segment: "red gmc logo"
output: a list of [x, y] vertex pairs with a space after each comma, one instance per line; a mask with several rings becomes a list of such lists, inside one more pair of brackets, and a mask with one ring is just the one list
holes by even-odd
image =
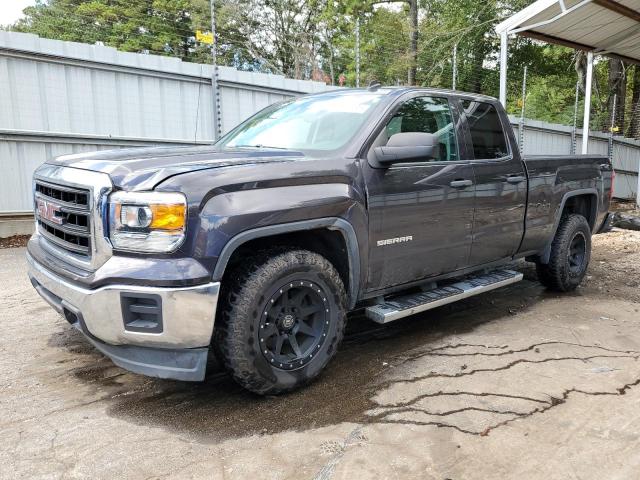
[[57, 214], [61, 213], [60, 207], [54, 204], [48, 202], [42, 199], [38, 198], [36, 201], [37, 205], [37, 209], [39, 217], [48, 221], [58, 224], [62, 224], [63, 218]]

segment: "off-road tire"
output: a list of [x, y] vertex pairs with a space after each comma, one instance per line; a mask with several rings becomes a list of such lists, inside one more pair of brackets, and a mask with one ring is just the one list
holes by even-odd
[[[577, 214], [564, 215], [561, 220], [551, 246], [549, 264], [536, 263], [536, 268], [539, 281], [551, 290], [561, 292], [573, 291], [582, 281], [586, 273], [590, 259], [591, 249], [591, 229], [585, 217]], [[575, 261], [575, 255], [570, 260], [570, 249], [575, 239], [579, 243], [584, 242], [584, 253], [579, 262]]]
[[[294, 390], [308, 383], [318, 376], [335, 354], [344, 334], [346, 314], [346, 296], [343, 282], [333, 265], [324, 257], [314, 252], [298, 249], [272, 248], [256, 255], [229, 276], [229, 287], [223, 292], [214, 337], [214, 347], [218, 357], [236, 382], [252, 392], [263, 395], [274, 395]], [[283, 293], [281, 287], [295, 284], [313, 285], [313, 295], [316, 290], [323, 292], [317, 296], [323, 301], [321, 328], [325, 328], [321, 343], [313, 348], [313, 353], [304, 357], [304, 365], [297, 368], [297, 361], [285, 371], [273, 362], [274, 355], [266, 356], [261, 346], [264, 322], [263, 318], [273, 297]]]

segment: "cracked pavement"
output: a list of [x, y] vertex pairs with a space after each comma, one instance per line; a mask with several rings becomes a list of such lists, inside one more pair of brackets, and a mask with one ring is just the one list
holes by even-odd
[[640, 232], [617, 231], [594, 238], [594, 251], [588, 279], [576, 293], [558, 295], [546, 291], [536, 282], [534, 269], [522, 262], [515, 266], [526, 274], [524, 282], [384, 326], [375, 325], [355, 314], [350, 320], [347, 337], [338, 356], [321, 378], [304, 390], [280, 397], [259, 398], [240, 389], [212, 362], [206, 383], [192, 384], [147, 378], [123, 371], [96, 351], [34, 292], [26, 277], [24, 249], [0, 249], [1, 296], [4, 307], [0, 313], [0, 425], [3, 441], [0, 450], [0, 478], [203, 478], [336, 479], [369, 478], [469, 479], [505, 478], [561, 479], [640, 479]]

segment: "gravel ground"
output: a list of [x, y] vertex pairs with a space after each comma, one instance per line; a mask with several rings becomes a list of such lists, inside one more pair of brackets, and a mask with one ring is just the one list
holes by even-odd
[[31, 235], [15, 235], [10, 237], [0, 238], [0, 249], [7, 248], [25, 247]]
[[0, 250], [1, 299], [0, 374], [1, 478], [232, 478], [301, 478], [320, 479], [387, 478], [456, 479], [518, 478], [563, 479], [640, 479], [640, 232], [617, 231], [595, 237], [590, 273], [583, 286], [572, 294], [558, 295], [547, 292], [536, 282], [534, 270], [524, 262], [517, 265], [525, 274], [524, 282], [382, 327], [354, 315], [343, 347], [324, 375], [307, 389], [282, 397], [260, 398], [240, 390], [212, 363], [205, 384], [191, 384], [150, 379], [123, 371], [104, 358], [37, 296], [27, 281], [23, 247]]

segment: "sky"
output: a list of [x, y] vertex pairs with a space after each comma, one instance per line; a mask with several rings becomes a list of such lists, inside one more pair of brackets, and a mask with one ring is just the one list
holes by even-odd
[[22, 16], [22, 10], [26, 7], [35, 4], [35, 0], [0, 0], [0, 25], [4, 25], [11, 24]]

